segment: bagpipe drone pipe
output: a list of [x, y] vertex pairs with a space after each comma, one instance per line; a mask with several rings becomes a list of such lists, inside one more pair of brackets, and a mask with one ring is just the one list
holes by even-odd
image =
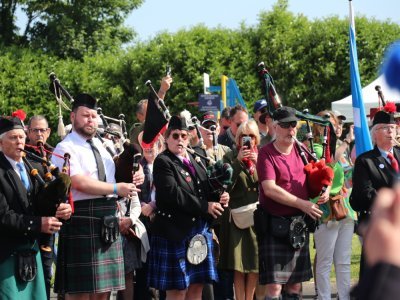
[[[333, 126], [330, 121], [326, 116], [322, 117], [310, 114], [307, 110], [300, 111], [296, 110], [295, 116], [305, 123], [305, 138], [308, 142], [311, 150], [309, 149], [295, 138], [294, 139], [295, 144], [302, 158], [304, 165], [304, 169], [307, 176], [307, 180], [310, 196], [311, 199], [316, 200], [315, 198], [325, 191], [328, 186], [332, 185], [333, 175], [333, 169], [327, 165], [335, 154], [336, 144], [336, 136]], [[272, 76], [266, 68], [264, 62], [260, 62], [257, 66], [257, 72], [261, 81], [262, 91], [267, 102], [270, 115], [273, 116], [273, 113], [283, 105], [277, 91]], [[313, 137], [311, 129], [311, 123], [324, 126], [323, 147], [323, 153], [320, 160], [317, 159], [313, 145]]]
[[[29, 170], [29, 172], [38, 182], [41, 187], [37, 196], [37, 209], [40, 214], [44, 216], [54, 216], [58, 207], [61, 203], [69, 203], [73, 210], [73, 204], [70, 193], [71, 181], [68, 171], [69, 167], [69, 154], [65, 152], [63, 170], [61, 173], [58, 168], [53, 165], [47, 160], [29, 151], [24, 151], [25, 153], [23, 159]], [[30, 160], [42, 164], [46, 164], [50, 172], [46, 176], [46, 180], [43, 179], [36, 168], [30, 163]], [[51, 154], [55, 155], [57, 154], [53, 153]]]

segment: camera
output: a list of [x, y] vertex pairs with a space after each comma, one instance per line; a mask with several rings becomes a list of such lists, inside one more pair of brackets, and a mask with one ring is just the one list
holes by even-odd
[[243, 136], [242, 139], [242, 147], [246, 146], [248, 148], [246, 149], [251, 149], [251, 137], [247, 136]]

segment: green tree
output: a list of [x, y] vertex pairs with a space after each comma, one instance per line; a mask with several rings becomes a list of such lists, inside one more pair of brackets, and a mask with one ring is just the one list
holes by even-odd
[[[87, 1], [71, 0], [67, 1], [41, 0], [1, 0], [0, 14], [1, 18], [0, 36], [6, 45], [17, 44], [24, 42], [35, 48], [40, 49], [64, 58], [69, 57], [81, 59], [87, 53], [110, 51], [118, 50], [123, 44], [131, 41], [134, 36], [134, 31], [124, 26], [123, 24], [128, 14], [142, 4], [144, 0], [117, 0]], [[15, 26], [15, 13], [18, 6], [26, 13], [27, 21], [23, 36], [19, 37]]]

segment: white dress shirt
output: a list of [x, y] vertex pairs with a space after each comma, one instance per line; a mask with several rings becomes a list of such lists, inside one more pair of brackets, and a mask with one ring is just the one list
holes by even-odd
[[[70, 176], [72, 177], [76, 175], [84, 175], [92, 178], [98, 180], [98, 170], [95, 158], [91, 147], [84, 137], [73, 131], [65, 137], [64, 140], [57, 144], [56, 148], [54, 149], [54, 153], [58, 155], [64, 156], [64, 153], [70, 153]], [[115, 183], [115, 165], [111, 156], [103, 146], [99, 139], [93, 137], [93, 143], [98, 149], [102, 158], [105, 169], [106, 179], [107, 183]], [[102, 197], [100, 194], [94, 195], [81, 192], [71, 187], [72, 194], [74, 201], [90, 199]], [[53, 154], [51, 162], [61, 170], [64, 162], [63, 158], [60, 158]]]

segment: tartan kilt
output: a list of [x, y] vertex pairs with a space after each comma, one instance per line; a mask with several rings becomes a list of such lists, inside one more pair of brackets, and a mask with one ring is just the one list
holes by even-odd
[[259, 254], [259, 284], [270, 284], [275, 283], [279, 284], [294, 283], [300, 283], [310, 280], [312, 277], [311, 265], [309, 249], [309, 234], [307, 234], [305, 244], [301, 249], [297, 250], [293, 249], [289, 242], [272, 236], [268, 231], [261, 239], [258, 239]]
[[[192, 229], [190, 233], [182, 241], [176, 242], [157, 236], [152, 235], [151, 239], [150, 250], [148, 258], [148, 285], [159, 290], [183, 290], [188, 288], [192, 284], [198, 283], [202, 284], [211, 283], [218, 280], [213, 253], [213, 243], [211, 230], [208, 226], [207, 222], [200, 220]], [[205, 260], [201, 263], [197, 265], [190, 264], [186, 258], [187, 247], [192, 237], [200, 233], [206, 237], [208, 251]]]
[[55, 285], [54, 292], [63, 293], [99, 293], [108, 292], [114, 290], [121, 290], [125, 288], [124, 268], [124, 264], [121, 238], [109, 245], [103, 243], [100, 236], [101, 230], [101, 222], [98, 218], [109, 215], [116, 215], [116, 203], [115, 199], [99, 198], [97, 199], [83, 200], [75, 202], [75, 212], [70, 221], [63, 225], [60, 234], [58, 249]]

